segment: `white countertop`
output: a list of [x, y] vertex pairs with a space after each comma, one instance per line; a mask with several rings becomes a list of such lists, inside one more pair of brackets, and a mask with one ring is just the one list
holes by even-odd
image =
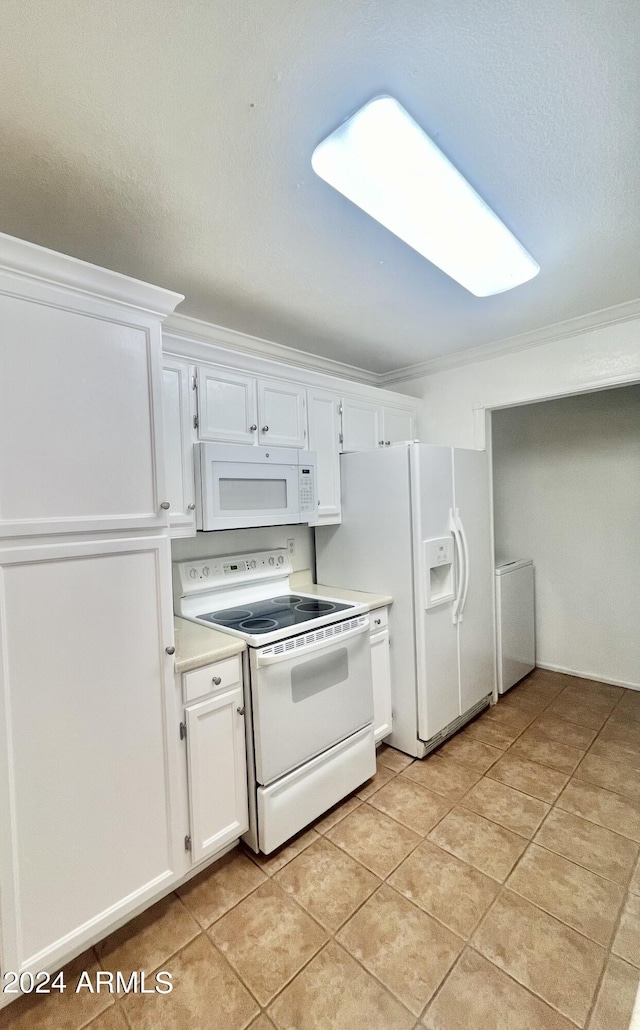
[[297, 581], [294, 588], [311, 595], [323, 596], [330, 599], [367, 604], [369, 611], [393, 604], [393, 597], [389, 595], [378, 594], [333, 587], [325, 585]]
[[176, 672], [182, 673], [240, 653], [246, 649], [246, 644], [241, 638], [175, 616], [174, 622], [176, 651], [174, 660]]

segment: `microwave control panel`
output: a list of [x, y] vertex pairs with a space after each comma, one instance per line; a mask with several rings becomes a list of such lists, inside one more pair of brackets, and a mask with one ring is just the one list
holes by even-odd
[[299, 468], [299, 494], [300, 514], [314, 512], [316, 507], [315, 500], [315, 465], [301, 465]]

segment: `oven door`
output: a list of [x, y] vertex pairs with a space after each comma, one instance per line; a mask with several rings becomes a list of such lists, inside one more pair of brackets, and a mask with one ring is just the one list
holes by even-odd
[[263, 648], [251, 649], [251, 688], [257, 783], [266, 785], [312, 758], [371, 722], [373, 718], [373, 695], [368, 616], [364, 616], [331, 625]]
[[298, 454], [284, 449], [269, 449], [231, 445], [199, 444], [196, 479], [197, 523], [199, 529], [208, 530], [253, 527], [296, 523], [301, 521]]

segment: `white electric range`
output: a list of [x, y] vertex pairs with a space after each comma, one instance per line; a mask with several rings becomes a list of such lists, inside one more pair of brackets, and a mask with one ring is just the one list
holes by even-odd
[[250, 829], [245, 838], [253, 849], [269, 853], [375, 774], [375, 747], [373, 731], [373, 699], [367, 606], [290, 590], [291, 564], [284, 548], [173, 564], [175, 613], [182, 617], [243, 638], [249, 647], [245, 659], [245, 707], [250, 716], [247, 723]]

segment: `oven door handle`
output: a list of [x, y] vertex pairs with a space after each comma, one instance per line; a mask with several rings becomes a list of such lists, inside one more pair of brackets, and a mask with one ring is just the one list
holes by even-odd
[[367, 616], [362, 625], [339, 634], [330, 636], [319, 641], [304, 645], [283, 650], [275, 654], [264, 654], [258, 649], [255, 653], [255, 667], [262, 667], [292, 660], [343, 642], [361, 634], [369, 632], [369, 620]]

